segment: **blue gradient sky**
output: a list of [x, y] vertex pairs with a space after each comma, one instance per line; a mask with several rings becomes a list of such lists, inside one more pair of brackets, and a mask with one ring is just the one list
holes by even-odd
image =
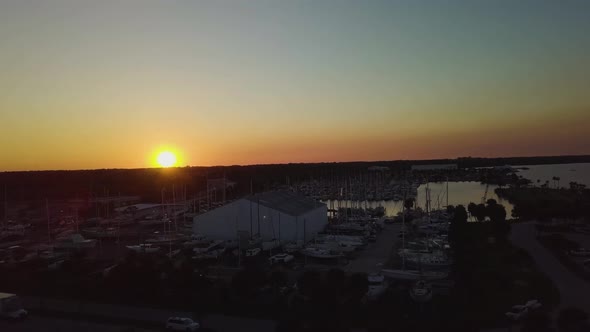
[[590, 154], [590, 1], [578, 1], [314, 1], [4, 1], [0, 2], [0, 151], [0, 170], [152, 166], [153, 153], [165, 147], [179, 152], [182, 164], [200, 165], [322, 161], [368, 160], [485, 156]]

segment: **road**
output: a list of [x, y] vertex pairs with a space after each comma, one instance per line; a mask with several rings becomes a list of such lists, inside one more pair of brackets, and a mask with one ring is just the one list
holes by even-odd
[[82, 331], [89, 332], [122, 332], [127, 330], [136, 332], [159, 331], [141, 328], [137, 328], [128, 325], [108, 324], [99, 323], [80, 320], [71, 320], [59, 318], [47, 317], [31, 316], [23, 321], [14, 322], [3, 320], [0, 321], [0, 331], [13, 332], [30, 332], [34, 331], [53, 332], [78, 332]]
[[377, 236], [377, 241], [374, 243], [369, 243], [366, 248], [359, 252], [357, 257], [351, 260], [344, 270], [348, 272], [363, 272], [367, 273], [378, 272], [381, 268], [376, 266], [379, 264], [385, 264], [391, 255], [392, 249], [396, 241], [400, 241], [398, 235], [401, 228], [401, 224], [385, 224], [384, 229]]
[[520, 223], [512, 225], [510, 238], [513, 244], [522, 248], [528, 251], [541, 271], [551, 278], [558, 288], [560, 293], [560, 304], [556, 311], [569, 307], [576, 307], [588, 310], [590, 307], [590, 283], [580, 278], [565, 267], [559, 261], [553, 254], [539, 243], [536, 238], [536, 230], [533, 223]]
[[[133, 322], [137, 322], [142, 323], [141, 326], [163, 326], [168, 317], [174, 316], [194, 318], [193, 313], [164, 309], [149, 308], [112, 304], [104, 304], [87, 302], [81, 303], [72, 300], [42, 299], [26, 296], [21, 297], [24, 307], [33, 311], [32, 317], [35, 317], [34, 312], [40, 308], [44, 308], [49, 309], [52, 313], [61, 315], [59, 317], [78, 317], [81, 315], [94, 316], [98, 322], [101, 318], [120, 321], [127, 326], [133, 326]], [[275, 330], [276, 322], [269, 320], [246, 318], [214, 314], [210, 314], [202, 317], [197, 317], [203, 327], [209, 328], [221, 332], [246, 331], [257, 332], [271, 332]]]

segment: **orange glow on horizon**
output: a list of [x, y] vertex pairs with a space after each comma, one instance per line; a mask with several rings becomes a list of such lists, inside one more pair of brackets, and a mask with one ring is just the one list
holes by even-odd
[[176, 165], [177, 161], [176, 157], [173, 152], [167, 151], [163, 151], [158, 154], [157, 159], [158, 164], [162, 167], [166, 168], [171, 167]]
[[176, 149], [168, 147], [160, 147], [153, 152], [150, 162], [150, 166], [155, 167], [166, 168], [177, 167], [183, 163], [184, 161], [180, 152]]

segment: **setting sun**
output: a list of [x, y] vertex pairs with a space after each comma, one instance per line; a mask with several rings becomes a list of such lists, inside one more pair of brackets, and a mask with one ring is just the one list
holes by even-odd
[[169, 151], [163, 151], [158, 154], [157, 159], [158, 164], [162, 167], [170, 167], [174, 166], [177, 162], [177, 159], [175, 154]]

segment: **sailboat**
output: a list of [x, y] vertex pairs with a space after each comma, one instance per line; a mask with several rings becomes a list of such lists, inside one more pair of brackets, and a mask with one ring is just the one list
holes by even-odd
[[395, 269], [382, 269], [381, 272], [382, 275], [388, 278], [399, 280], [421, 280], [419, 279], [428, 280], [439, 280], [444, 279], [448, 277], [448, 272], [440, 271], [423, 271], [417, 270]]
[[342, 257], [343, 255], [339, 253], [334, 253], [330, 250], [329, 249], [319, 248], [312, 245], [310, 245], [301, 250], [300, 253], [306, 256], [315, 258], [326, 259], [330, 259]]
[[96, 239], [85, 239], [81, 234], [75, 233], [69, 237], [57, 239], [54, 245], [54, 249], [85, 249], [94, 248], [96, 245]]
[[151, 244], [140, 244], [136, 245], [130, 245], [126, 246], [126, 248], [132, 251], [139, 253], [154, 253], [159, 252], [160, 248]]
[[[381, 272], [382, 275], [388, 278], [399, 280], [437, 280], [444, 279], [448, 277], [448, 273], [440, 271], [432, 271], [412, 270], [406, 270], [406, 260], [408, 257], [407, 253], [409, 249], [406, 249], [405, 232], [402, 232], [402, 248], [399, 252], [402, 259], [402, 269], [382, 269]], [[405, 229], [405, 204], [402, 204], [402, 229]], [[404, 191], [404, 203], [407, 195], [406, 191]], [[420, 264], [420, 268], [422, 267]]]
[[412, 264], [411, 265], [429, 268], [437, 268], [441, 269], [450, 267], [452, 263], [450, 259], [449, 259], [443, 255], [436, 253], [402, 253], [403, 258]]

